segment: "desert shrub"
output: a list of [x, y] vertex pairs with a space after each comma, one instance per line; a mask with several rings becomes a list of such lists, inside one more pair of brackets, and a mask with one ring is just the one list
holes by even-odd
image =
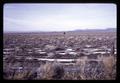
[[54, 70], [53, 77], [52, 75], [53, 79], [62, 79], [60, 78], [64, 75], [64, 71], [63, 67], [58, 65], [54, 65], [53, 70]]
[[30, 76], [29, 74], [27, 79], [30, 80], [35, 80], [37, 77], [37, 72], [32, 72], [31, 74], [30, 72]]
[[92, 61], [90, 61], [86, 63], [84, 70], [85, 79], [88, 80], [102, 80], [106, 77], [103, 76], [105, 76], [104, 73], [105, 75], [104, 68], [104, 64], [103, 66], [102, 62]]
[[39, 69], [37, 70], [39, 74], [39, 78], [37, 79], [41, 79], [50, 80], [61, 79], [61, 77], [62, 77], [64, 73], [64, 70], [61, 64], [60, 66], [59, 63], [46, 63], [45, 65], [41, 65]]

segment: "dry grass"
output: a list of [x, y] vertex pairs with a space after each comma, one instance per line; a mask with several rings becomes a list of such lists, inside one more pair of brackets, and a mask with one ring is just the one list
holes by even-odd
[[[105, 80], [103, 79], [108, 80], [116, 79], [115, 78], [116, 72], [116, 68], [113, 66], [116, 66], [116, 60], [114, 56], [104, 56], [103, 58], [99, 57], [97, 58], [100, 60], [102, 60], [102, 62], [95, 64], [96, 63], [91, 63], [89, 62], [87, 57], [82, 57], [79, 59], [77, 59], [76, 63], [72, 66], [74, 66], [78, 67], [78, 71], [73, 72], [71, 71], [66, 71], [64, 70], [62, 65], [59, 63], [55, 61], [52, 63], [48, 62], [45, 64], [41, 65], [38, 71], [37, 70], [37, 77], [34, 78], [39, 80], [43, 79], [41, 80], [61, 80], [59, 79], [66, 80]], [[21, 80], [30, 79], [35, 79], [31, 77], [33, 74], [33, 72], [29, 71], [25, 72], [17, 73], [15, 72], [14, 76], [13, 74], [8, 75], [7, 79]], [[40, 76], [38, 76], [39, 73]]]
[[116, 58], [115, 60], [114, 56], [107, 56], [109, 57], [104, 57], [103, 60], [103, 64], [104, 62], [105, 69], [107, 73], [106, 77], [107, 79], [111, 79], [111, 77], [113, 73], [114, 70], [117, 70], [112, 67], [116, 66]]
[[[73, 74], [69, 73], [66, 73], [65, 78], [69, 79], [78, 80], [80, 79], [76, 78], [79, 76], [81, 81], [82, 80], [90, 80], [88, 79], [93, 80], [105, 80], [103, 79], [110, 80], [115, 79], [116, 72], [116, 68], [113, 67], [116, 66], [116, 58], [113, 56], [104, 56], [102, 57], [98, 57], [98, 60], [102, 60], [102, 62], [97, 62], [99, 63], [95, 65], [94, 63], [93, 67], [95, 68], [90, 67], [89, 65], [93, 66], [91, 65], [93, 64], [87, 64], [90, 62], [86, 61], [89, 59], [86, 57], [81, 57], [79, 60], [78, 58], [75, 65], [79, 66], [81, 70], [77, 74], [71, 73]], [[88, 73], [91, 72], [92, 76], [91, 75], [87, 75], [87, 78], [86, 75]], [[90, 71], [91, 69], [95, 71]], [[103, 67], [102, 65], [103, 63]], [[99, 70], [99, 74], [98, 72]]]
[[48, 80], [52, 79], [52, 76], [54, 72], [52, 68], [53, 65], [50, 63], [46, 63], [45, 65], [41, 65], [42, 75], [42, 77], [40, 78]]
[[19, 74], [15, 74], [13, 78], [13, 80], [23, 80], [26, 75], [26, 73], [17, 73]]
[[79, 60], [78, 58], [75, 64], [76, 65], [80, 67], [81, 69], [81, 73], [79, 75], [81, 80], [85, 80], [84, 72], [85, 68], [84, 70], [86, 64], [87, 58], [88, 60], [87, 56], [83, 56], [85, 57], [81, 57]]
[[105, 66], [105, 67], [109, 73], [112, 71], [112, 68], [115, 63], [116, 63], [114, 57], [112, 56], [107, 56], [109, 57], [105, 57], [103, 58], [103, 62]]

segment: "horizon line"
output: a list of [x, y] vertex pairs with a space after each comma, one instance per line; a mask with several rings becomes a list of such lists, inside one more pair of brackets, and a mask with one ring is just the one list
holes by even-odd
[[117, 28], [106, 28], [102, 29], [104, 28], [100, 28], [98, 29], [78, 29], [72, 30], [62, 31], [64, 30], [58, 31], [36, 31], [38, 30], [34, 31], [2, 31], [5, 33], [13, 33], [11, 32], [15, 33], [15, 32], [19, 33], [23, 32], [21, 33], [28, 32], [66, 32], [77, 31], [81, 31], [94, 30], [103, 30], [112, 29], [116, 29], [117, 31]]

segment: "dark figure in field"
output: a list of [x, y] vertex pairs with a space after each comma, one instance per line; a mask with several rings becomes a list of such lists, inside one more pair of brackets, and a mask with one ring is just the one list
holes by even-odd
[[63, 34], [65, 35], [67, 33], [64, 32]]

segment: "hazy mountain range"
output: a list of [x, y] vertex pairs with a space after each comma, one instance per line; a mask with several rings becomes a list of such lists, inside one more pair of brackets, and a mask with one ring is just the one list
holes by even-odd
[[107, 32], [114, 32], [118, 30], [115, 28], [107, 28], [105, 29], [88, 29], [80, 30], [82, 29], [73, 30], [79, 32], [79, 31], [82, 32], [87, 32], [85, 31], [90, 32], [88, 31], [92, 32], [96, 32], [94, 31], [100, 32], [98, 31], [102, 32], [100, 31]]
[[18, 31], [14, 32], [16, 31], [4, 32], [5, 33], [41, 33], [54, 32], [116, 32], [118, 30], [115, 28], [108, 28], [106, 29], [84, 29], [84, 30], [82, 29], [78, 29], [70, 31], [24, 31], [26, 32], [22, 31], [24, 32], [20, 31]]

